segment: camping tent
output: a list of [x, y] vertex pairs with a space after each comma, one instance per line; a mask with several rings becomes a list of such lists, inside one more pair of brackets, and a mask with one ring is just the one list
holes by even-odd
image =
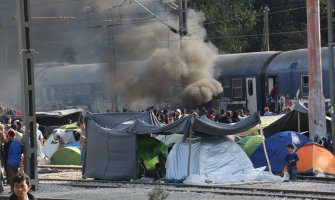
[[253, 153], [259, 146], [264, 140], [264, 138], [263, 137], [259, 135], [254, 135], [256, 136], [249, 136], [245, 137], [237, 142], [237, 143], [245, 152], [250, 158]]
[[83, 170], [85, 178], [86, 177], [115, 180], [127, 180], [138, 177], [138, 172], [137, 149], [138, 139], [137, 135], [162, 134], [171, 134], [176, 133], [183, 134], [186, 139], [193, 135], [203, 137], [209, 137], [235, 134], [249, 129], [260, 123], [259, 115], [254, 114], [239, 122], [232, 125], [222, 124], [209, 120], [198, 119], [191, 115], [183, 117], [172, 124], [164, 125], [160, 124], [152, 112], [144, 112], [140, 113], [136, 113], [119, 113], [97, 114], [87, 113], [85, 121], [86, 125], [86, 132], [87, 146]]
[[73, 147], [65, 147], [57, 150], [52, 156], [51, 160], [51, 164], [56, 165], [80, 165], [80, 152], [79, 148]]
[[335, 175], [335, 156], [330, 152], [326, 149], [316, 144], [306, 144], [297, 150], [298, 158], [299, 156], [299, 161], [297, 165], [298, 173], [307, 174], [312, 174], [323, 173]]
[[[265, 140], [265, 144], [268, 155], [270, 162], [272, 171], [275, 173], [280, 173], [283, 171], [285, 164], [285, 158], [288, 152], [287, 147], [288, 144], [294, 144], [295, 150], [310, 141], [307, 137], [297, 132], [289, 131], [285, 132], [281, 132], [276, 134]], [[251, 156], [251, 160], [255, 168], [267, 166], [267, 162], [264, 154], [264, 150], [263, 145], [260, 145], [254, 152]]]
[[146, 169], [147, 170], [151, 170], [155, 169], [155, 164], [160, 162], [159, 156], [165, 159], [166, 159], [166, 152], [167, 148], [165, 144], [158, 140], [154, 138], [147, 136], [142, 136], [138, 138], [138, 159], [140, 163], [141, 161]]
[[166, 177], [168, 182], [173, 181], [179, 182], [182, 180], [186, 179], [185, 183], [195, 184], [216, 183], [239, 182], [262, 181], [268, 181], [281, 180], [280, 178], [264, 172], [255, 170], [250, 160], [240, 147], [227, 136], [219, 136], [221, 137], [209, 138], [204, 138], [200, 140], [193, 141], [191, 155], [190, 175], [187, 179], [188, 173], [188, 159], [189, 153], [188, 149], [189, 147], [187, 143], [176, 144], [173, 148], [168, 156], [166, 167]]

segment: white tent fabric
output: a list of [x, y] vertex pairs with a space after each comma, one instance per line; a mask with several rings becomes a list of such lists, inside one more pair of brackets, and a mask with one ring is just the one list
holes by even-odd
[[191, 155], [190, 176], [187, 177], [187, 163], [189, 150], [188, 149], [189, 147], [187, 143], [176, 144], [171, 151], [166, 162], [166, 179], [172, 179], [179, 180], [187, 178], [184, 183], [189, 184], [195, 184], [216, 183], [220, 184], [224, 183], [239, 182], [254, 182], [261, 181], [259, 182], [274, 181], [282, 181], [281, 177], [271, 175], [270, 173], [254, 169], [252, 163], [245, 153], [237, 144], [227, 137], [224, 136], [219, 138], [203, 139], [199, 142], [192, 145]]

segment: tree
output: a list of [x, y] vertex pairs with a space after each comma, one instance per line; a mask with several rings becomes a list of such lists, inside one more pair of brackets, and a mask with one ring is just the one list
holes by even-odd
[[207, 40], [210, 41], [218, 48], [220, 52], [224, 52], [235, 53], [244, 52], [248, 47], [248, 39], [247, 35], [254, 31], [252, 30], [256, 24], [257, 17], [257, 13], [253, 7], [253, 0], [241, 0], [237, 1], [233, 0], [188, 0], [188, 6], [196, 10], [199, 10], [205, 13], [206, 19], [204, 25], [208, 33]]
[[[263, 20], [264, 15], [263, 10], [266, 3], [270, 9], [269, 16], [270, 50], [281, 51], [285, 51], [303, 48], [307, 48], [307, 32], [306, 1], [304, 0], [241, 0], [237, 1], [231, 0], [188, 0], [189, 6], [197, 10], [204, 12], [207, 18], [204, 24], [208, 34], [207, 39], [217, 46], [220, 52], [227, 52], [231, 53], [260, 51], [263, 32], [264, 21]], [[327, 46], [327, 9], [326, 11], [327, 0], [320, 0], [321, 38], [322, 46]]]
[[[285, 51], [303, 48], [307, 48], [307, 33], [306, 31], [307, 27], [306, 4], [306, 0], [278, 0], [274, 1], [266, 0], [258, 0], [254, 2], [254, 8], [263, 9], [266, 3], [270, 10], [269, 14], [270, 46], [270, 50]], [[321, 25], [322, 45], [327, 45], [327, 14], [326, 8], [327, 0], [320, 0]], [[263, 20], [259, 19], [255, 27], [255, 31], [261, 33], [263, 28]]]

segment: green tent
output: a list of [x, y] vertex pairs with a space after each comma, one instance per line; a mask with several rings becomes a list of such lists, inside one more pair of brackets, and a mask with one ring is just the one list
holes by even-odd
[[151, 170], [155, 169], [155, 164], [160, 162], [159, 161], [159, 156], [160, 156], [165, 159], [166, 159], [166, 149], [167, 149], [165, 144], [154, 138], [145, 136], [140, 136], [138, 140], [138, 160], [143, 163], [146, 169], [150, 171]]
[[78, 123], [71, 123], [73, 124], [68, 124], [60, 126], [58, 129], [64, 129], [66, 132], [76, 130], [80, 128], [76, 125]]
[[254, 135], [256, 136], [249, 136], [245, 137], [237, 142], [240, 147], [244, 150], [246, 154], [250, 157], [253, 153], [264, 140], [264, 138], [263, 137], [259, 135]]
[[79, 148], [73, 147], [66, 147], [58, 149], [52, 156], [51, 161], [52, 166], [53, 165], [80, 165], [80, 152]]

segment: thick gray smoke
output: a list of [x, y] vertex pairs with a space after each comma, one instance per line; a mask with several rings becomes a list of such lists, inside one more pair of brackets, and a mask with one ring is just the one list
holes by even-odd
[[[75, 0], [71, 1], [55, 0], [31, 0], [32, 17], [75, 17], [68, 20], [64, 19], [60, 20], [46, 18], [32, 19], [32, 36], [34, 49], [41, 53], [33, 57], [36, 66], [62, 65], [62, 63], [84, 64], [93, 63], [107, 63], [111, 66], [110, 75], [113, 79], [113, 83], [107, 95], [116, 94], [120, 97], [122, 102], [128, 102], [134, 109], [137, 105], [150, 106], [157, 103], [168, 102], [175, 104], [199, 104], [208, 102], [222, 91], [222, 86], [213, 78], [213, 63], [217, 50], [212, 44], [202, 42], [207, 33], [202, 26], [204, 19], [203, 14], [188, 10], [188, 25], [189, 35], [180, 40], [179, 35], [172, 32], [161, 22], [147, 11], [133, 1], [129, 0]], [[11, 80], [19, 80], [19, 75], [17, 53], [18, 45], [15, 19], [6, 23], [6, 28], [0, 27], [0, 44], [7, 44], [0, 47], [0, 68], [7, 71], [0, 74], [17, 75]], [[166, 5], [173, 0], [152, 0], [148, 1], [139, 1], [166, 23], [177, 29], [179, 25], [178, 18], [178, 12]], [[0, 0], [0, 19], [2, 26], [4, 21], [15, 15], [15, 1]], [[15, 72], [6, 72], [10, 69], [15, 69]], [[14, 95], [20, 99], [20, 92]], [[18, 85], [16, 91], [21, 91]], [[8, 102], [12, 104], [11, 98]], [[1, 84], [5, 84], [1, 79]], [[0, 92], [5, 92], [0, 88]]]
[[[175, 104], [183, 104], [187, 106], [203, 104], [208, 102], [223, 91], [221, 84], [213, 78], [213, 63], [217, 50], [213, 45], [203, 42], [203, 38], [206, 36], [205, 31], [201, 25], [204, 18], [202, 14], [193, 11], [189, 11], [189, 35], [180, 41], [179, 35], [172, 33], [166, 26], [159, 22], [154, 22], [143, 25], [132, 24], [125, 28], [122, 34], [115, 38], [118, 47], [117, 49], [119, 57], [126, 57], [126, 60], [141, 60], [141, 62], [121, 62], [117, 65], [114, 85], [113, 89], [133, 106], [142, 105], [151, 105], [155, 103], [168, 102]], [[165, 16], [163, 18], [174, 19], [167, 22], [177, 28], [177, 18], [176, 13]], [[149, 8], [160, 6], [147, 4], [145, 5]], [[140, 7], [133, 5], [134, 8], [141, 9]], [[163, 8], [163, 5], [159, 5]]]

